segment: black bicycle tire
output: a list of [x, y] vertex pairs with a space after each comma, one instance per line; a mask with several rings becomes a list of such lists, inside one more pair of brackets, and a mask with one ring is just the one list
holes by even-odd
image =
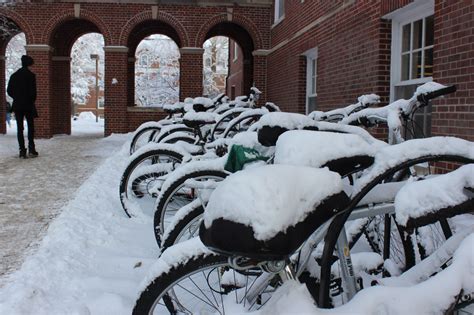
[[154, 230], [155, 238], [159, 247], [161, 247], [162, 219], [164, 215], [163, 212], [169, 203], [170, 200], [174, 194], [184, 183], [188, 179], [208, 176], [212, 176], [224, 178], [229, 175], [226, 172], [218, 170], [200, 170], [187, 173], [180, 177], [174, 182], [165, 190], [160, 193], [160, 198], [155, 208], [154, 217]]
[[174, 151], [162, 149], [152, 149], [154, 150], [147, 151], [139, 155], [132, 160], [127, 166], [121, 178], [119, 188], [119, 196], [123, 209], [128, 217], [131, 218], [131, 216], [125, 204], [124, 200], [128, 185], [128, 181], [130, 180], [130, 175], [141, 162], [154, 156], [169, 155], [182, 162], [183, 156], [179, 153]]
[[211, 255], [205, 256], [201, 254], [193, 257], [189, 258], [176, 266], [172, 267], [169, 271], [160, 275], [154, 279], [140, 295], [135, 304], [132, 313], [134, 315], [138, 315], [149, 314], [155, 304], [156, 300], [162, 295], [166, 294], [170, 287], [171, 286], [192, 273], [205, 268], [215, 268], [219, 266], [224, 266], [229, 263], [227, 257], [219, 255]]
[[[131, 141], [129, 152], [131, 156], [136, 151], [135, 147], [138, 140], [144, 133], [154, 130], [157, 131], [161, 130], [161, 127], [155, 126], [149, 126], [151, 127], [146, 127], [137, 132], [133, 137]], [[149, 136], [148, 142], [150, 141], [150, 137]]]
[[162, 239], [161, 253], [163, 252], [168, 248], [176, 243], [176, 240], [183, 230], [192, 222], [198, 217], [204, 213], [203, 205], [199, 204], [182, 218], [178, 222], [172, 229], [168, 230], [167, 237]]

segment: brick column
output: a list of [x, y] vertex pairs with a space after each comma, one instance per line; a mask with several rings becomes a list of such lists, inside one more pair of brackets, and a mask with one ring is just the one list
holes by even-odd
[[5, 57], [2, 52], [2, 55], [0, 55], [0, 109], [0, 134], [5, 134], [6, 132], [6, 94], [5, 87], [6, 83], [5, 70]]
[[52, 107], [52, 68], [51, 59], [52, 49], [49, 45], [35, 44], [30, 45], [25, 45], [26, 53], [34, 59], [34, 64], [30, 70], [36, 74], [37, 94], [36, 106], [38, 111], [39, 118], [35, 118], [35, 136], [38, 138], [50, 138], [54, 134], [52, 128], [54, 117], [54, 110]]
[[105, 103], [104, 107], [105, 125], [105, 137], [113, 133], [127, 133], [127, 91], [129, 79], [127, 76], [128, 72], [128, 47], [122, 46], [104, 46], [105, 56]]
[[53, 121], [52, 119], [52, 128], [53, 134], [70, 134], [71, 132], [71, 89], [71, 80], [70, 82], [71, 75], [70, 68], [71, 58], [66, 56], [52, 56], [52, 97], [51, 104]]
[[[259, 103], [261, 105], [265, 104], [267, 100], [267, 82], [266, 75], [268, 50], [257, 50], [252, 53], [253, 57], [253, 82], [250, 83], [255, 83], [255, 85], [262, 93]], [[244, 93], [248, 93], [248, 87], [246, 91], [244, 88]], [[245, 68], [245, 63], [244, 66]]]
[[199, 47], [185, 47], [180, 49], [180, 100], [182, 100], [187, 97], [195, 97], [202, 96], [203, 92], [203, 57], [204, 49]]

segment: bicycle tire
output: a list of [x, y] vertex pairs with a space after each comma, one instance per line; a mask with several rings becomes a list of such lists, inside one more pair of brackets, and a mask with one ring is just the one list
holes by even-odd
[[[121, 178], [119, 188], [119, 195], [123, 210], [124, 210], [126, 215], [131, 219], [131, 215], [127, 207], [126, 203], [126, 199], [129, 198], [128, 193], [128, 189], [131, 176], [134, 170], [144, 161], [151, 159], [157, 159], [161, 156], [166, 156], [171, 157], [171, 159], [177, 162], [181, 163], [183, 157], [180, 153], [168, 150], [162, 149], [156, 149], [147, 151], [139, 155], [130, 162], [124, 172]], [[135, 180], [133, 178], [132, 182]]]
[[[176, 179], [170, 186], [161, 192], [155, 208], [154, 217], [154, 232], [157, 243], [161, 248], [161, 238], [162, 234], [165, 230], [165, 216], [168, 214], [172, 215], [172, 212], [177, 210], [168, 209], [172, 198], [178, 198], [174, 195], [184, 186], [185, 181], [189, 179], [216, 178], [223, 179], [229, 175], [226, 172], [217, 170], [200, 170], [185, 174]], [[177, 207], [178, 209], [192, 201], [195, 197], [191, 195], [192, 199], [183, 198], [183, 202]]]
[[[140, 130], [136, 133], [134, 135], [131, 141], [130, 147], [129, 151], [130, 155], [137, 151], [137, 146], [136, 148], [139, 139], [146, 133], [151, 132], [151, 134], [152, 134], [157, 131], [159, 132], [161, 128], [156, 126], [152, 127], [146, 127]], [[150, 140], [150, 135], [148, 138], [148, 143]]]
[[[199, 203], [184, 216], [178, 220], [175, 224], [168, 228], [163, 236], [162, 241], [161, 252], [163, 252], [168, 248], [172, 246], [181, 241], [184, 234], [186, 230], [193, 228], [195, 223], [199, 224], [201, 221], [202, 215], [204, 212], [203, 206]], [[192, 234], [189, 236], [193, 237], [197, 236], [197, 234]], [[196, 232], [198, 233], [199, 227], [198, 225]]]

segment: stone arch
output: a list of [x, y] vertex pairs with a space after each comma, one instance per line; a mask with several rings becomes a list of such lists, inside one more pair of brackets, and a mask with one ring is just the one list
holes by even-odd
[[151, 10], [142, 12], [129, 19], [125, 25], [122, 29], [119, 38], [119, 45], [123, 46], [127, 46], [129, 41], [130, 36], [133, 30], [140, 24], [148, 22], [152, 23], [154, 21], [170, 26], [171, 28], [175, 30], [176, 36], [170, 36], [167, 34], [163, 34], [170, 37], [177, 43], [178, 47], [187, 47], [189, 43], [189, 39], [186, 30], [182, 24], [174, 17], [166, 12], [158, 11], [156, 17], [154, 18]]
[[224, 14], [219, 14], [212, 17], [208, 20], [203, 23], [197, 34], [196, 38], [195, 47], [201, 47], [207, 38], [206, 38], [210, 30], [211, 30], [217, 25], [223, 23], [228, 23], [237, 25], [243, 28], [249, 34], [252, 39], [253, 43], [255, 49], [263, 49], [263, 42], [260, 33], [254, 23], [250, 20], [244, 16], [239, 14], [232, 14], [232, 18], [230, 20], [227, 13], [222, 13]]
[[18, 13], [8, 9], [1, 9], [0, 11], [2, 15], [13, 21], [19, 28], [21, 32], [25, 33], [26, 41], [28, 43], [35, 43], [36, 37], [35, 39], [34, 33], [31, 28], [30, 26], [24, 18], [19, 14]]
[[107, 26], [102, 20], [102, 19], [92, 12], [87, 10], [81, 9], [79, 17], [76, 17], [73, 9], [69, 10], [66, 10], [50, 19], [46, 25], [43, 35], [42, 39], [42, 43], [51, 43], [56, 30], [61, 27], [63, 23], [73, 20], [85, 20], [91, 23], [97, 28], [97, 32], [102, 34], [104, 38], [104, 42], [106, 46], [111, 44], [112, 40], [111, 32]]

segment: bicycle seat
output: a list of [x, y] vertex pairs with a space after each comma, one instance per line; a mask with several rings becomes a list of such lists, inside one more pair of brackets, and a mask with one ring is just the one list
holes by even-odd
[[193, 110], [196, 112], [204, 112], [213, 107], [214, 106], [214, 102], [211, 99], [203, 97], [195, 97], [193, 101]]
[[163, 106], [163, 110], [168, 114], [182, 113], [184, 110], [184, 103], [180, 102], [178, 102], [172, 105], [168, 104], [167, 104]]
[[399, 224], [408, 228], [413, 228], [434, 223], [443, 218], [447, 218], [464, 213], [472, 213], [474, 208], [474, 163], [462, 166], [456, 170], [446, 174], [433, 176], [427, 179], [409, 183], [400, 189], [395, 198], [395, 207], [396, 219]]
[[343, 176], [347, 175], [366, 168], [373, 164], [376, 151], [376, 147], [368, 143], [361, 137], [355, 134], [325, 131], [316, 131], [296, 130], [287, 132], [280, 136], [275, 149], [275, 163], [280, 164], [297, 165], [315, 167], [327, 167], [332, 171], [336, 172]]
[[232, 174], [223, 181], [211, 195], [200, 229], [200, 237], [203, 243], [216, 252], [230, 256], [243, 256], [260, 260], [279, 260], [287, 257], [297, 250], [306, 239], [321, 225], [345, 207], [350, 200], [344, 192], [341, 178], [338, 174], [325, 169], [284, 165], [267, 165], [261, 167]]
[[290, 130], [296, 130], [303, 129], [318, 130], [315, 121], [304, 115], [295, 113], [279, 112], [272, 112], [262, 116], [259, 122], [258, 135], [258, 139], [261, 144], [265, 146], [274, 146], [276, 143], [280, 135]]
[[186, 113], [183, 117], [183, 125], [184, 123], [187, 127], [194, 128], [199, 128], [205, 125], [212, 124], [216, 123], [216, 116], [214, 113], [202, 112], [191, 112], [193, 111]]

